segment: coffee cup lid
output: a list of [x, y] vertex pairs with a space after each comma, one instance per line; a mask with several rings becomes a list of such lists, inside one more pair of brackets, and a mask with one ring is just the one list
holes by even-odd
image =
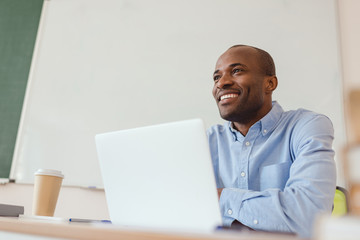
[[49, 169], [38, 169], [35, 173], [35, 175], [43, 175], [54, 176], [64, 178], [64, 176], [61, 172], [61, 171]]

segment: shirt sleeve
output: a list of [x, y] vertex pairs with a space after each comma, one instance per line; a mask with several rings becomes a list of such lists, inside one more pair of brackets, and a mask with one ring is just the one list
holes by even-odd
[[236, 219], [245, 225], [254, 229], [258, 229], [269, 231], [295, 232], [304, 237], [309, 237], [311, 233], [313, 222], [317, 214], [325, 212], [331, 213], [336, 184], [336, 172], [334, 158], [334, 151], [332, 150], [333, 132], [333, 127], [331, 121], [326, 117], [322, 115], [317, 115], [316, 117], [295, 126], [289, 143], [294, 160], [290, 168], [290, 172], [289, 177], [283, 190], [272, 188], [262, 191], [253, 191], [240, 189], [228, 188], [223, 189], [220, 199], [220, 204], [225, 226], [229, 225]]

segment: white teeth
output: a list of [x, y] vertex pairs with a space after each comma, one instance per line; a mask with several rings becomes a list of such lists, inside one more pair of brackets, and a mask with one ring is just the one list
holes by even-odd
[[220, 97], [220, 101], [226, 99], [230, 98], [234, 98], [238, 96], [238, 94], [227, 94], [225, 95], [224, 95]]

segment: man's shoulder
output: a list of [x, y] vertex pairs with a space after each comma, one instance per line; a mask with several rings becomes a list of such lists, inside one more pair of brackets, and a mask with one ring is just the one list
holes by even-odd
[[307, 109], [301, 108], [295, 110], [285, 111], [283, 114], [283, 119], [290, 120], [292, 120], [298, 123], [305, 123], [313, 120], [324, 121], [328, 122], [327, 121], [331, 122], [331, 120], [325, 115], [324, 114], [315, 112]]
[[225, 122], [222, 124], [218, 124], [212, 125], [212, 126], [208, 128], [206, 132], [209, 138], [213, 137], [217, 138], [226, 137], [228, 137], [230, 133], [231, 134], [230, 126], [230, 122]]
[[223, 124], [217, 124], [210, 126], [207, 130], [208, 135], [210, 134], [224, 132], [228, 126], [228, 124], [230, 123], [226, 122]]
[[295, 110], [286, 110], [284, 111], [280, 104], [276, 101], [273, 101], [273, 108], [263, 120], [265, 125], [269, 125], [274, 124], [278, 128], [284, 128], [293, 127], [304, 124], [314, 122], [314, 123], [319, 122], [326, 122], [331, 124], [331, 120], [323, 114], [319, 113], [303, 108], [299, 108]]
[[329, 132], [333, 131], [333, 125], [329, 117], [321, 113], [318, 113], [307, 109], [301, 108], [300, 108], [296, 110], [285, 111], [283, 114], [282, 121], [283, 122], [278, 125], [283, 126], [285, 126], [293, 128], [294, 130], [296, 129], [300, 131], [304, 131], [309, 130], [313, 131], [316, 129], [322, 131]]

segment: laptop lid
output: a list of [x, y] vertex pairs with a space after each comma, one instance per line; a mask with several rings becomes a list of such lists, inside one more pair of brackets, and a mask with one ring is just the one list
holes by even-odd
[[189, 120], [119, 131], [96, 135], [96, 144], [109, 212], [111, 220], [114, 224], [125, 226], [181, 231], [213, 231], [215, 227], [221, 225], [221, 219], [214, 175], [205, 128], [201, 119]]

